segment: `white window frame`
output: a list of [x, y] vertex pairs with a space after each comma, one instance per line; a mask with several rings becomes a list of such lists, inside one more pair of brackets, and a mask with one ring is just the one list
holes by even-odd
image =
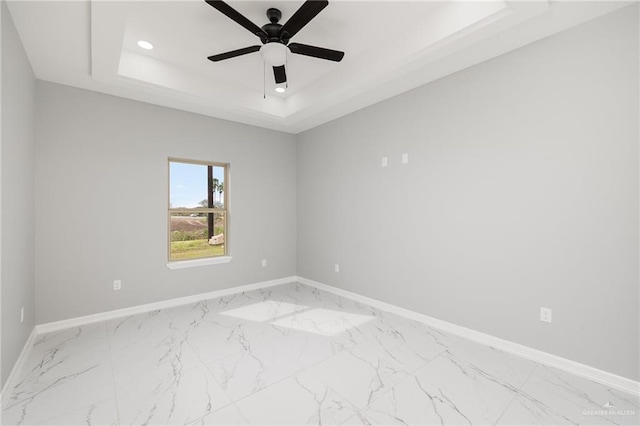
[[[169, 157], [167, 163], [168, 177], [167, 192], [168, 190], [167, 205], [168, 210], [167, 231], [167, 267], [170, 269], [180, 269], [193, 267], [226, 263], [230, 262], [232, 258], [229, 254], [230, 250], [229, 241], [229, 226], [230, 222], [229, 209], [229, 173], [230, 163], [197, 160]], [[171, 215], [176, 212], [181, 213], [203, 213], [207, 214], [212, 213], [224, 214], [224, 253], [219, 255], [190, 259], [171, 260]], [[224, 168], [224, 175], [223, 208], [213, 207], [193, 208], [189, 209], [183, 208], [172, 208], [170, 204], [170, 194], [171, 190], [170, 175], [171, 163], [182, 163]]]

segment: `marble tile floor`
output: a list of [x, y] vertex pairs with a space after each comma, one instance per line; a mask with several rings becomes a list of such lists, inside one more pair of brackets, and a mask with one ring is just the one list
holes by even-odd
[[419, 323], [296, 282], [80, 327], [38, 336], [23, 364], [2, 412], [2, 425], [410, 425], [639, 424], [640, 404], [637, 397], [443, 332]]

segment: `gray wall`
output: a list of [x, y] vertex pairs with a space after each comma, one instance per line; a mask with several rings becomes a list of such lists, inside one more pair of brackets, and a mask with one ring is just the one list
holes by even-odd
[[[297, 137], [39, 81], [36, 106], [35, 187], [33, 178], [34, 78], [3, 3], [2, 40], [2, 382], [6, 377], [35, 321], [42, 323], [292, 275], [300, 275], [608, 370], [638, 380], [638, 69], [638, 11], [636, 5], [518, 50], [302, 134]], [[167, 160], [168, 156], [231, 162], [231, 263], [173, 271], [166, 268]], [[33, 194], [36, 198], [35, 236], [36, 308], [33, 304]], [[539, 306], [554, 308], [553, 325], [538, 322]], [[26, 322], [19, 325], [19, 306], [26, 306]], [[112, 291], [113, 279], [123, 280], [122, 291]], [[410, 163], [400, 165], [401, 153], [409, 152]], [[382, 156], [389, 156], [389, 168], [379, 167]], [[262, 258], [270, 260], [268, 269], [259, 265]], [[341, 273], [333, 273], [334, 262], [341, 265]]]
[[[1, 312], [1, 359], [1, 381], [3, 386], [34, 325], [34, 154], [35, 78], [5, 3], [1, 2], [2, 30], [2, 99], [0, 163], [1, 174], [0, 184], [2, 210], [1, 221], [1, 272], [0, 276], [2, 305]], [[20, 308], [25, 307], [25, 321], [20, 323]]]
[[[288, 276], [296, 274], [296, 149], [294, 136], [45, 82], [38, 82], [36, 148], [36, 302], [37, 324]], [[170, 271], [167, 266], [168, 157], [230, 162], [230, 248], [233, 259], [231, 263]], [[113, 279], [122, 279], [122, 291], [112, 291]], [[268, 259], [268, 268], [261, 267], [262, 258]]]
[[[306, 132], [298, 136], [298, 275], [303, 276], [638, 380], [639, 341], [638, 140], [638, 9], [634, 5]], [[553, 308], [553, 324], [539, 322], [539, 307]], [[409, 164], [399, 164], [403, 152], [409, 153]], [[382, 156], [389, 156], [389, 167], [381, 168]], [[341, 265], [340, 273], [333, 272], [335, 262]]]

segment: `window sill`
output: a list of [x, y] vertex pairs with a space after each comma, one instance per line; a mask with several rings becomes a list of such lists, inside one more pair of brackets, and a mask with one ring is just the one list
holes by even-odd
[[221, 264], [225, 263], [229, 263], [233, 258], [232, 256], [220, 256], [220, 257], [200, 259], [189, 260], [181, 261], [174, 261], [167, 263], [167, 267], [172, 270], [211, 265]]

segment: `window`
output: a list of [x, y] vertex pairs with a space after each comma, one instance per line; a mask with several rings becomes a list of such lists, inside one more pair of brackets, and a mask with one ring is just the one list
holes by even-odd
[[188, 260], [226, 256], [228, 251], [228, 164], [178, 159], [169, 158], [169, 261]]

